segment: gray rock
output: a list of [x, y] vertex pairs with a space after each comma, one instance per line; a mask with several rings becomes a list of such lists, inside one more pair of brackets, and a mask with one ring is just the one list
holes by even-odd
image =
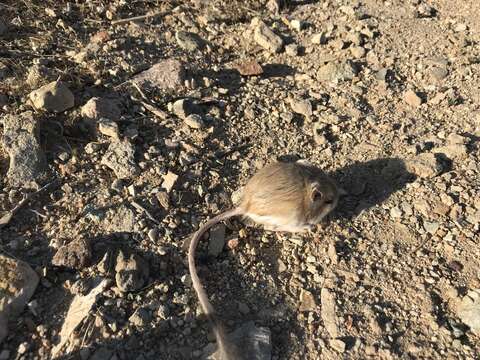
[[349, 61], [343, 62], [331, 62], [327, 64], [320, 67], [317, 73], [317, 79], [321, 81], [339, 82], [342, 81], [351, 80], [356, 76], [356, 71]]
[[355, 59], [360, 59], [364, 57], [366, 53], [366, 51], [363, 47], [359, 46], [355, 46], [351, 48], [350, 51], [352, 55]]
[[52, 264], [56, 266], [60, 266], [80, 270], [87, 266], [91, 260], [92, 255], [90, 246], [89, 242], [84, 239], [79, 238], [59, 248], [55, 254], [52, 259]]
[[435, 155], [431, 153], [422, 153], [412, 159], [408, 160], [405, 164], [408, 172], [410, 172], [422, 178], [431, 178], [441, 173], [443, 168]]
[[269, 11], [275, 14], [279, 14], [281, 10], [283, 10], [286, 6], [287, 4], [287, 0], [268, 0], [265, 6]]
[[134, 146], [127, 140], [117, 141], [111, 143], [107, 151], [103, 157], [101, 163], [109, 168], [114, 171], [115, 175], [120, 179], [129, 178], [136, 176], [139, 172], [139, 170], [135, 162], [134, 156], [135, 150]]
[[407, 90], [404, 94], [403, 98], [406, 103], [412, 107], [416, 108], [420, 106], [422, 104], [422, 100], [417, 94], [417, 93], [412, 90]]
[[26, 263], [22, 261], [12, 259], [0, 254], [0, 341], [0, 345], [8, 333], [8, 322], [17, 317], [21, 313], [33, 294], [39, 282], [39, 277], [31, 267]]
[[184, 119], [189, 115], [195, 113], [197, 113], [199, 110], [196, 105], [191, 99], [185, 98], [186, 99], [181, 99], [174, 102], [171, 109], [174, 114], [178, 117], [182, 119]]
[[323, 45], [327, 43], [328, 39], [325, 32], [321, 32], [321, 33], [314, 34], [310, 39], [310, 42], [313, 44], [319, 45]]
[[183, 63], [177, 60], [171, 59], [167, 59], [159, 62], [148, 69], [135, 76], [132, 81], [133, 81], [138, 85], [142, 87], [150, 87], [167, 90], [172, 90], [181, 87], [183, 87], [186, 73]]
[[432, 150], [435, 153], [443, 154], [445, 155], [450, 159], [459, 160], [468, 157], [468, 151], [466, 145], [462, 144], [450, 144], [448, 145], [436, 148]]
[[430, 69], [430, 74], [434, 81], [441, 81], [445, 79], [448, 75], [448, 71], [447, 68], [438, 66], [434, 66], [434, 67]]
[[421, 18], [425, 18], [434, 17], [436, 13], [436, 10], [431, 6], [425, 3], [421, 3], [417, 8], [415, 13], [417, 17]]
[[296, 19], [294, 19], [290, 21], [290, 27], [296, 31], [298, 31], [298, 32], [304, 29], [305, 28], [305, 24], [302, 20]]
[[292, 56], [297, 56], [299, 52], [298, 45], [293, 43], [294, 44], [290, 44], [286, 46], [285, 47], [285, 51], [287, 55]]
[[379, 81], [386, 81], [388, 72], [389, 72], [389, 69], [385, 68], [382, 68], [376, 72], [375, 75], [375, 79]]
[[191, 128], [196, 129], [200, 129], [204, 127], [205, 125], [201, 116], [197, 114], [191, 114], [184, 119], [185, 124]]
[[335, 296], [330, 290], [326, 288], [322, 288], [321, 293], [321, 317], [323, 321], [325, 328], [330, 336], [330, 337], [335, 338], [337, 337], [339, 332], [338, 329], [336, 311], [336, 307]]
[[163, 181], [161, 186], [168, 192], [166, 193], [170, 193], [173, 188], [174, 188], [175, 184], [178, 179], [178, 175], [170, 171], [168, 171], [168, 173], [162, 176]]
[[263, 73], [263, 69], [261, 65], [257, 61], [253, 60], [246, 60], [236, 64], [234, 68], [243, 76], [257, 76], [262, 74]]
[[342, 340], [338, 339], [331, 339], [329, 342], [330, 347], [336, 351], [340, 353], [341, 353], [345, 352], [346, 344]]
[[217, 257], [222, 251], [225, 245], [225, 240], [226, 242], [225, 236], [226, 228], [224, 224], [219, 224], [210, 230], [210, 234], [208, 246], [208, 253], [210, 256]]
[[115, 276], [116, 284], [120, 291], [125, 292], [136, 291], [143, 287], [148, 279], [149, 273], [148, 263], [143, 258], [136, 254], [131, 254], [127, 259], [123, 253], [124, 252], [119, 252], [115, 268], [116, 275]]
[[13, 186], [21, 186], [27, 183], [40, 180], [46, 175], [46, 160], [39, 143], [39, 131], [38, 124], [32, 112], [27, 112], [17, 115], [6, 115], [3, 119], [4, 132], [1, 140], [4, 148], [8, 153], [10, 160], [7, 175], [9, 183]]
[[479, 336], [480, 336], [480, 289], [469, 290], [466, 296], [464, 296], [457, 306], [456, 311], [459, 317], [465, 325], [469, 326], [472, 332]]
[[151, 318], [151, 316], [149, 312], [146, 308], [141, 307], [136, 309], [134, 313], [129, 317], [129, 322], [138, 327], [143, 327], [147, 326], [150, 322]]
[[310, 118], [312, 116], [313, 112], [312, 104], [311, 104], [310, 100], [306, 99], [291, 98], [290, 103], [293, 112], [305, 116], [306, 118]]
[[153, 228], [149, 230], [147, 234], [148, 238], [154, 243], [156, 243], [158, 239], [158, 234], [159, 236], [158, 230], [157, 228]]
[[130, 233], [134, 231], [136, 220], [134, 211], [125, 205], [123, 204], [117, 207], [109, 209], [105, 216], [105, 218], [103, 222], [105, 230], [109, 232], [124, 233]]
[[396, 206], [390, 209], [390, 214], [392, 218], [401, 218], [403, 214], [402, 210], [398, 207]]
[[177, 31], [175, 34], [175, 38], [180, 47], [188, 51], [190, 51], [201, 50], [205, 45], [205, 44], [204, 40], [200, 38], [200, 36], [196, 34], [191, 32], [181, 31]]
[[267, 50], [271, 52], [277, 53], [281, 51], [283, 47], [283, 39], [272, 31], [263, 21], [259, 20], [251, 24], [256, 25], [253, 37], [255, 42], [262, 47]]
[[101, 144], [95, 142], [91, 142], [91, 143], [86, 144], [84, 149], [85, 153], [89, 154], [93, 154], [97, 152], [102, 148]]
[[54, 81], [36, 90], [33, 91], [28, 95], [34, 107], [39, 110], [58, 113], [68, 109], [74, 106], [74, 96], [65, 83], [58, 81]]
[[85, 118], [94, 120], [98, 120], [101, 118], [106, 118], [112, 120], [116, 120], [120, 117], [121, 113], [120, 107], [116, 101], [110, 99], [97, 97], [94, 97], [88, 100], [86, 104], [82, 106], [81, 111], [81, 115]]
[[118, 124], [114, 121], [106, 118], [102, 118], [98, 123], [98, 129], [100, 133], [106, 136], [113, 137], [111, 138], [118, 139], [119, 137], [119, 131]]
[[315, 299], [312, 293], [309, 291], [302, 289], [301, 294], [300, 292], [299, 307], [299, 312], [315, 311], [317, 306], [316, 303]]
[[431, 222], [425, 221], [423, 225], [424, 229], [429, 233], [431, 234], [435, 234], [440, 226], [441, 225], [437, 222]]

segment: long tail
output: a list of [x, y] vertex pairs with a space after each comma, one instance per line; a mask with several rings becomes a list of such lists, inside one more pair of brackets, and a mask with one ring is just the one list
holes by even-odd
[[235, 354], [234, 346], [228, 343], [223, 326], [217, 317], [199, 278], [197, 272], [195, 261], [195, 252], [199, 241], [207, 230], [216, 224], [231, 217], [242, 214], [238, 207], [218, 215], [205, 223], [194, 235], [189, 246], [188, 258], [189, 270], [193, 286], [197, 294], [201, 306], [204, 312], [211, 324], [216, 338], [221, 360], [234, 360], [241, 359]]

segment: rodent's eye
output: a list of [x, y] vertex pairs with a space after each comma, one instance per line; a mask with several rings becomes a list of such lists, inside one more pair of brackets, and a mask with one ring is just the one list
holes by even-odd
[[333, 200], [331, 199], [327, 199], [325, 202], [325, 204], [330, 205], [334, 204], [333, 203]]
[[322, 192], [321, 192], [316, 189], [312, 192], [312, 199], [315, 203], [315, 201], [320, 201], [323, 197], [323, 196]]

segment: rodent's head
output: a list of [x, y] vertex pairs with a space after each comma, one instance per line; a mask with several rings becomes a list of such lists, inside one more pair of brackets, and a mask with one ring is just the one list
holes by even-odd
[[311, 181], [308, 191], [309, 200], [309, 224], [317, 224], [329, 213], [336, 207], [339, 197], [339, 191], [335, 183], [326, 175], [322, 174]]

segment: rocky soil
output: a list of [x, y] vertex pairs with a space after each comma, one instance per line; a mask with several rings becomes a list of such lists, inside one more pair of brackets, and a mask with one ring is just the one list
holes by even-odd
[[209, 1], [101, 1], [3, 0], [0, 5], [0, 360], [21, 359], [204, 359], [215, 351], [214, 336], [200, 309], [187, 271], [185, 243], [202, 222], [237, 202], [243, 185], [256, 170], [271, 161], [306, 159], [325, 169], [346, 191], [337, 208], [316, 231], [306, 234], [271, 233], [239, 219], [214, 227], [199, 249], [198, 264], [209, 294], [223, 321], [251, 359], [480, 359], [480, 31], [480, 2], [475, 0]]

